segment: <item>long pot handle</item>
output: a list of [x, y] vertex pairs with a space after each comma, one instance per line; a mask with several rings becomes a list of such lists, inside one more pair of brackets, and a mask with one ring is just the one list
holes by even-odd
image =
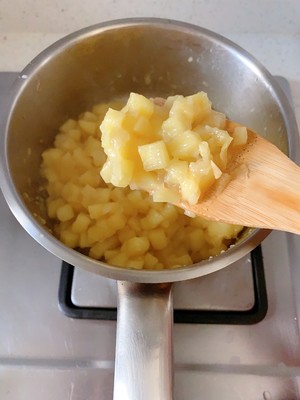
[[114, 400], [173, 400], [173, 359], [172, 336], [173, 316], [172, 295], [171, 284], [146, 284], [127, 282], [118, 282], [118, 310], [115, 367], [114, 388]]

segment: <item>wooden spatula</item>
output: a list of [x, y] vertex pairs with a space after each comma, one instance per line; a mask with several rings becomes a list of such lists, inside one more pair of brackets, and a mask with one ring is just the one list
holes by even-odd
[[[280, 230], [300, 234], [300, 168], [275, 146], [248, 128], [248, 143], [234, 154], [224, 174], [215, 183], [198, 204], [190, 205], [183, 202], [177, 205], [207, 219], [247, 226]], [[226, 129], [231, 132], [239, 125], [234, 122], [228, 121]]]

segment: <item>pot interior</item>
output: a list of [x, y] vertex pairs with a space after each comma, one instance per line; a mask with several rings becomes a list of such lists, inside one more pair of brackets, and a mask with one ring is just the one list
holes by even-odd
[[288, 136], [281, 105], [270, 82], [271, 77], [264, 71], [263, 72], [239, 49], [225, 40], [207, 31], [183, 24], [155, 22], [149, 23], [140, 23], [136, 22], [95, 27], [76, 33], [52, 46], [44, 52], [26, 68], [20, 76], [27, 79], [19, 79], [13, 90], [17, 92], [13, 107], [7, 122], [7, 154], [9, 174], [16, 190], [24, 202], [29, 212], [46, 228], [51, 229], [51, 224], [46, 215], [41, 187], [42, 183], [39, 171], [42, 152], [51, 145], [59, 127], [67, 118], [77, 118], [79, 114], [97, 103], [128, 95], [132, 91], [146, 95], [166, 97], [173, 94], [192, 94], [202, 90], [208, 93], [215, 109], [224, 112], [228, 118], [240, 122], [261, 134], [287, 153], [288, 146]]

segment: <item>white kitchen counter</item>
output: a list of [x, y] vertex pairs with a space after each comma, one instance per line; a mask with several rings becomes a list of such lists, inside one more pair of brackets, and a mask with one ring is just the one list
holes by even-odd
[[300, 126], [300, 0], [294, 0], [223, 0], [184, 0], [154, 0], [150, 1], [130, 0], [0, 0], [0, 71], [20, 71], [35, 55], [61, 37], [75, 30], [100, 22], [113, 19], [144, 16], [169, 18], [188, 22], [205, 27], [223, 35], [237, 43], [253, 55], [275, 75], [281, 75], [288, 79], [291, 87], [298, 125]]

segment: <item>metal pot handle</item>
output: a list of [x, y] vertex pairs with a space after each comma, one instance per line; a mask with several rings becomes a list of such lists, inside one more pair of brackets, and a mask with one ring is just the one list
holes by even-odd
[[146, 284], [118, 281], [118, 309], [117, 330], [114, 385], [114, 400], [173, 400], [173, 361], [172, 338], [173, 313], [171, 284]]

